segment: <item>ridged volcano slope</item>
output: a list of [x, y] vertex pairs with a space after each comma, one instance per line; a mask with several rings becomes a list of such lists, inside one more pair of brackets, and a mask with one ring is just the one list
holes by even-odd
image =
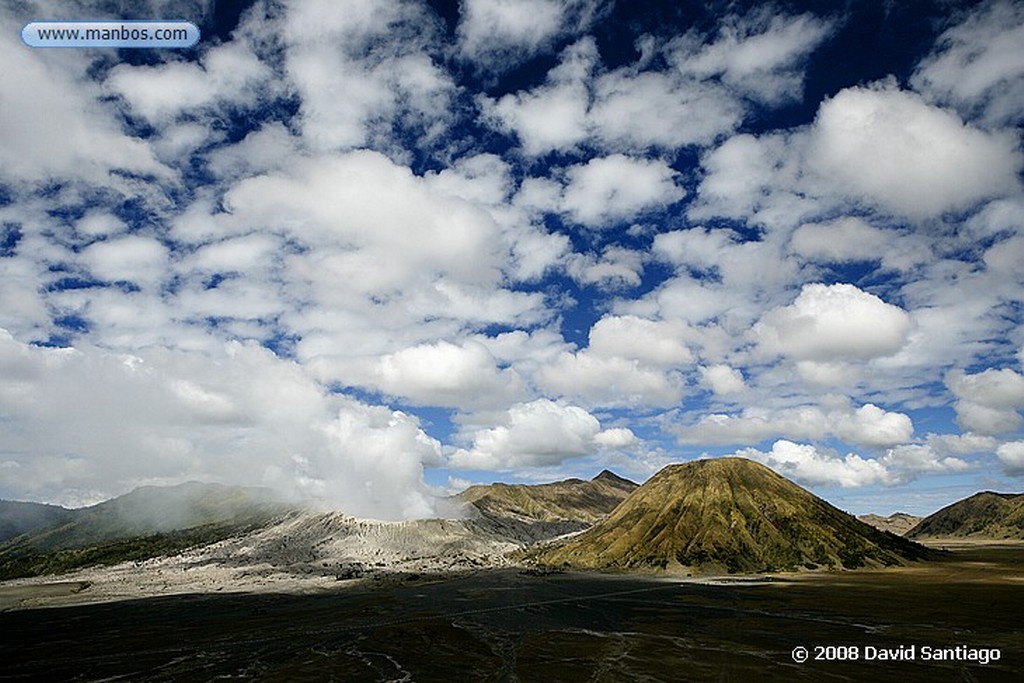
[[846, 568], [898, 564], [930, 556], [932, 552], [920, 545], [876, 529], [843, 512], [762, 465], [742, 458], [719, 458], [668, 466], [635, 491], [605, 519], [570, 541], [537, 550], [533, 557], [540, 565], [584, 568], [665, 569], [672, 571], [733, 572], [781, 571], [823, 567]]
[[950, 505], [925, 518], [906, 534], [908, 538], [950, 537], [990, 538], [995, 539], [1024, 539], [1024, 494], [1006, 494], [987, 491], [978, 493]]
[[587, 526], [605, 516], [619, 505], [639, 485], [605, 470], [589, 481], [574, 479], [539, 485], [505, 484], [501, 483], [472, 486], [455, 498], [472, 505], [484, 515], [493, 518], [515, 518], [524, 521], [557, 522], [561, 521], [580, 522]]

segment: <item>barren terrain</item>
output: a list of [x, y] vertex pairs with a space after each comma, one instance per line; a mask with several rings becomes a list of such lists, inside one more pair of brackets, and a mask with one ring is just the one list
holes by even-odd
[[[1019, 616], [1024, 610], [1024, 543], [970, 544], [955, 546], [943, 560], [899, 568], [716, 579], [698, 581], [595, 573], [538, 574], [511, 569], [464, 572], [442, 580], [426, 575], [406, 575], [386, 581], [336, 581], [328, 576], [269, 575], [240, 584], [216, 584], [232, 570], [224, 566], [151, 567], [137, 576], [199, 575], [225, 590], [193, 593], [86, 605], [68, 603], [97, 597], [102, 585], [23, 583], [3, 590], [33, 593], [40, 604], [66, 604], [55, 609], [22, 609], [0, 613], [0, 626], [8, 636], [0, 646], [1, 680], [162, 681], [244, 677], [248, 680], [478, 681], [668, 681], [672, 680], [885, 681], [1015, 681], [1024, 664], [1024, 631]], [[901, 646], [999, 648], [1000, 660], [987, 663], [940, 661], [793, 661], [793, 648], [822, 646], [897, 648]], [[189, 584], [169, 582], [167, 590], [185, 590]], [[128, 581], [129, 567], [110, 570]], [[248, 586], [260, 592], [224, 594]]]

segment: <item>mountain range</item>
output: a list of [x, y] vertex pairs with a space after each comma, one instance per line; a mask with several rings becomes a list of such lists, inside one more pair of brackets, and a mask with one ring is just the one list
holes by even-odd
[[[856, 519], [762, 465], [742, 458], [717, 458], [667, 466], [641, 486], [606, 470], [589, 480], [571, 479], [542, 485], [498, 484], [472, 486], [450, 500], [461, 509], [461, 518], [388, 522], [358, 519], [338, 512], [323, 512], [285, 502], [268, 490], [192, 482], [172, 487], [144, 487], [98, 505], [73, 510], [42, 504], [0, 501], [0, 579], [66, 572], [75, 568], [178, 555], [192, 563], [236, 567], [250, 575], [257, 564], [262, 572], [282, 571], [342, 578], [393, 571], [428, 572], [528, 564], [543, 567], [685, 573], [759, 572], [892, 565], [927, 559], [935, 554], [913, 540], [942, 536], [1021, 538], [1024, 515], [1024, 494], [980, 493], [921, 520], [904, 538]], [[899, 514], [873, 520], [877, 526], [908, 525], [914, 518]]]
[[897, 512], [887, 516], [883, 516], [875, 514], [858, 515], [858, 519], [881, 530], [891, 532], [901, 536], [905, 535], [919, 523], [922, 521], [922, 517], [901, 512]]

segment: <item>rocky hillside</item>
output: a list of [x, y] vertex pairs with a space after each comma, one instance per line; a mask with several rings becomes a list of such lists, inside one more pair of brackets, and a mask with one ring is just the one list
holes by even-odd
[[908, 538], [921, 539], [943, 537], [958, 537], [986, 539], [1024, 539], [1024, 494], [1007, 494], [986, 491], [978, 493], [948, 506], [923, 519], [906, 534]]
[[862, 515], [858, 516], [859, 520], [883, 531], [888, 531], [901, 536], [905, 535], [908, 531], [918, 524], [924, 518], [902, 512], [898, 512], [884, 517], [879, 515], [873, 514]]
[[532, 559], [541, 565], [586, 568], [657, 569], [679, 572], [747, 572], [891, 565], [929, 556], [932, 552], [922, 546], [874, 528], [841, 511], [764, 466], [742, 458], [719, 458], [668, 466], [635, 491], [606, 518], [575, 538], [533, 552]]
[[479, 519], [496, 531], [503, 530], [508, 535], [524, 541], [543, 539], [588, 528], [616, 508], [638, 485], [605, 469], [591, 480], [571, 479], [547, 484], [533, 485], [499, 483], [473, 486], [454, 498], [471, 506], [471, 517]]
[[[0, 579], [18, 576], [60, 572], [92, 564], [107, 564], [174, 553], [186, 548], [210, 543], [257, 528], [292, 510], [266, 489], [237, 487], [191, 482], [172, 487], [142, 487], [122, 496], [85, 508], [48, 510], [36, 515], [41, 521], [0, 542]], [[19, 504], [5, 503], [4, 509], [19, 510]]]

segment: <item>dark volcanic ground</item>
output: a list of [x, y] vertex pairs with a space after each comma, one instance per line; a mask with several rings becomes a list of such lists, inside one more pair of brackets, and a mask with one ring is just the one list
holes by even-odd
[[[743, 580], [713, 585], [591, 574], [522, 575], [513, 571], [493, 571], [440, 582], [416, 580], [390, 586], [315, 595], [196, 595], [0, 613], [0, 681], [179, 681], [238, 680], [293, 681], [754, 681], [974, 681], [1019, 680], [1024, 667], [1024, 545], [967, 549], [927, 568], [798, 576], [758, 584]], [[889, 647], [906, 645], [1001, 647], [1002, 659], [991, 664], [935, 662], [794, 662], [790, 654], [795, 646], [838, 645]]]

